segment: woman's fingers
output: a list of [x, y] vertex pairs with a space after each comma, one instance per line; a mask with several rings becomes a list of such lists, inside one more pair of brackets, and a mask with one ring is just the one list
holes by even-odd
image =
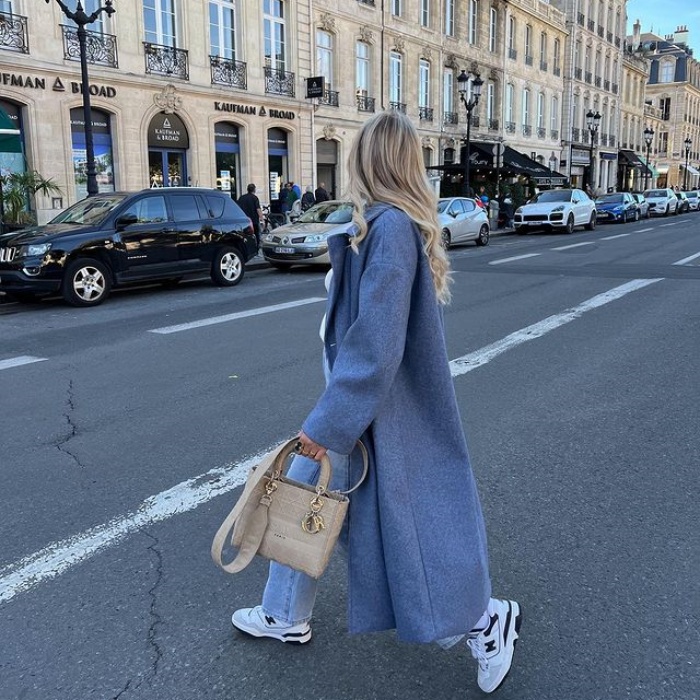
[[296, 451], [300, 454], [315, 460], [320, 461], [327, 451], [326, 448], [313, 441], [302, 431], [295, 446]]

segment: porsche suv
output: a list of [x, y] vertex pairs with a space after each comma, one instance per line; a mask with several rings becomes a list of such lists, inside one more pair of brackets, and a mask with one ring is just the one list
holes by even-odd
[[134, 193], [118, 192], [100, 194], [77, 202], [47, 224], [0, 236], [0, 290], [15, 300], [30, 301], [41, 295], [59, 292], [68, 304], [81, 307], [98, 305], [107, 298], [112, 287], [137, 282], [163, 281], [174, 283], [190, 273], [209, 274], [216, 285], [235, 286], [243, 278], [246, 262], [257, 253], [257, 243], [250, 220], [227, 194], [216, 190], [189, 188], [149, 189]]

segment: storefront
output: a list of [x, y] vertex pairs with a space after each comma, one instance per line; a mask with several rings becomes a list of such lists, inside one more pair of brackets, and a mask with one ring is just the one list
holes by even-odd
[[232, 198], [236, 199], [244, 192], [245, 184], [240, 181], [240, 131], [237, 125], [227, 122], [217, 122], [214, 127], [215, 141], [216, 179], [218, 189], [229, 192]]
[[589, 181], [589, 175], [591, 163], [591, 155], [588, 149], [577, 148], [572, 145], [571, 150], [570, 179], [572, 187], [583, 188]]
[[267, 129], [269, 198], [272, 209], [277, 212], [279, 211], [279, 198], [280, 192], [285, 183], [289, 181], [289, 166], [288, 162], [289, 156], [288, 131], [278, 128]]
[[[112, 139], [111, 116], [108, 112], [96, 109], [91, 109], [91, 118], [93, 134], [94, 157], [97, 183], [99, 192], [115, 191], [114, 165]], [[87, 195], [87, 163], [84, 113], [82, 107], [70, 109], [70, 114], [72, 157], [76, 199], [84, 199]]]
[[182, 120], [174, 113], [160, 112], [153, 117], [148, 128], [148, 166], [150, 188], [184, 186], [189, 184], [187, 161], [187, 151], [189, 147], [189, 134]]
[[326, 189], [332, 199], [336, 196], [337, 186], [338, 143], [335, 140], [322, 138], [316, 141], [316, 156], [317, 160], [316, 175], [316, 180], [317, 184], [324, 183]]

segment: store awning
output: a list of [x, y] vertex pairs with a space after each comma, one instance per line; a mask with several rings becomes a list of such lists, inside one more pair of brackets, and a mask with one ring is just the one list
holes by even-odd
[[20, 136], [20, 131], [16, 129], [11, 119], [4, 110], [0, 109], [0, 153], [22, 153], [22, 148]]
[[681, 167], [686, 169], [688, 173], [695, 176], [700, 175], [700, 171], [691, 165], [686, 166], [683, 162], [681, 166]]
[[618, 158], [620, 165], [626, 166], [638, 169], [645, 170], [647, 165], [640, 159], [634, 151], [621, 149], [618, 153]]
[[[644, 166], [649, 172], [651, 177], [655, 178], [659, 176], [660, 172], [652, 163], [648, 163], [645, 157], [640, 155], [641, 156], [637, 156]], [[665, 172], [669, 171], [667, 168]]]

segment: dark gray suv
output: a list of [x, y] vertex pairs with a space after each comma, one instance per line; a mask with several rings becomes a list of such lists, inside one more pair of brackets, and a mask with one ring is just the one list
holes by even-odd
[[16, 300], [29, 301], [40, 295], [59, 292], [68, 303], [77, 306], [94, 306], [106, 300], [112, 287], [136, 282], [153, 281], [175, 282], [190, 273], [209, 274], [216, 285], [231, 286], [238, 284], [244, 276], [245, 263], [258, 252], [251, 221], [226, 193], [200, 188], [160, 188], [131, 193], [120, 192], [100, 194], [75, 203], [47, 224], [0, 236], [0, 289]]

